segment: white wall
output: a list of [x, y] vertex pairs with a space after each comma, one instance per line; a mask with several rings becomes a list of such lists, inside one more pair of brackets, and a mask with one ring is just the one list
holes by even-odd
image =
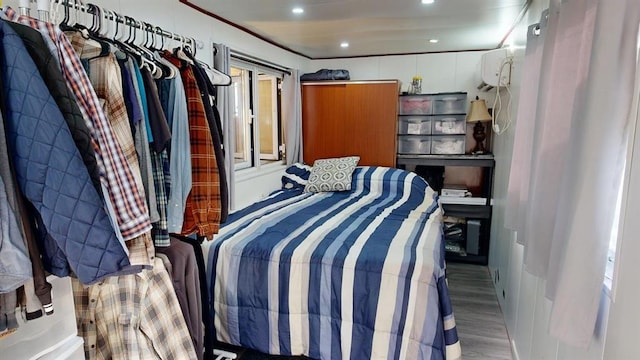
[[[309, 59], [288, 52], [201, 13], [175, 0], [94, 0], [90, 2], [109, 9], [161, 27], [165, 30], [194, 38], [204, 46], [197, 50], [197, 58], [209, 64], [213, 64], [213, 43], [223, 43], [234, 49], [280, 65], [285, 67], [299, 69], [304, 72], [309, 66]], [[281, 171], [271, 171], [252, 172], [249, 176], [239, 176], [236, 182], [236, 208], [252, 203], [261, 198], [263, 194], [267, 194], [279, 188]], [[4, 0], [2, 5], [8, 5], [18, 11], [19, 0]], [[31, 15], [37, 15], [34, 4]]]
[[422, 92], [426, 93], [468, 91], [469, 100], [477, 95], [487, 99], [487, 94], [479, 92], [476, 87], [480, 82], [477, 70], [482, 52], [461, 52], [457, 53], [446, 53], [398, 56], [385, 56], [324, 60], [311, 60], [309, 71], [315, 71], [323, 68], [336, 69], [347, 69], [350, 73], [351, 80], [366, 80], [399, 79], [403, 90], [407, 90], [413, 76], [419, 75], [423, 77]]

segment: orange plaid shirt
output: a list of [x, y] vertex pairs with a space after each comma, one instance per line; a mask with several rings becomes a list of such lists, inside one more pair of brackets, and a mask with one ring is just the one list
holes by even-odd
[[180, 69], [187, 100], [187, 105], [189, 117], [189, 129], [191, 142], [192, 188], [187, 199], [182, 234], [187, 235], [195, 233], [210, 239], [218, 232], [220, 226], [221, 212], [220, 180], [212, 138], [200, 92], [192, 69], [181, 60], [175, 57], [169, 52], [165, 52], [163, 56]]

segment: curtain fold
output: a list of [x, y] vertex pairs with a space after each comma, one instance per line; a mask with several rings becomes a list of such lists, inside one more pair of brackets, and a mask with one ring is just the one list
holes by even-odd
[[286, 161], [287, 165], [303, 161], [302, 126], [301, 84], [299, 70], [295, 69], [291, 69], [291, 75], [285, 75], [283, 94], [285, 106], [283, 112], [285, 123], [285, 137]]
[[540, 22], [541, 36], [527, 49], [523, 73], [532, 83], [523, 82], [524, 87], [534, 85], [538, 75], [537, 90], [522, 91], [518, 120], [507, 202], [507, 226], [517, 231], [518, 240], [525, 245], [525, 270], [546, 279], [546, 296], [553, 302], [549, 333], [567, 344], [587, 348], [593, 336], [603, 282], [608, 248], [627, 151], [627, 136], [637, 63], [640, 4], [637, 0], [566, 0], [551, 2], [547, 21]]
[[[533, 139], [531, 135], [534, 131], [536, 115], [536, 106], [537, 102], [544, 40], [547, 30], [549, 10], [542, 12], [540, 23], [528, 26], [527, 43], [522, 73], [521, 87], [518, 109], [510, 177], [508, 187], [507, 208], [512, 210], [505, 213], [505, 227], [519, 232], [524, 229], [524, 207], [528, 203], [529, 183], [531, 172], [531, 162], [533, 146]], [[524, 237], [520, 236], [516, 238], [520, 244], [524, 244]]]
[[[235, 181], [234, 160], [235, 138], [235, 128], [233, 125], [233, 109], [231, 93], [233, 86], [219, 86], [217, 89], [217, 95], [216, 102], [221, 118], [223, 130], [223, 146], [225, 154], [225, 165], [229, 196], [229, 204], [230, 210], [235, 210]], [[213, 44], [216, 51], [214, 58], [214, 68], [226, 74], [230, 74], [230, 51], [229, 47], [223, 44]]]

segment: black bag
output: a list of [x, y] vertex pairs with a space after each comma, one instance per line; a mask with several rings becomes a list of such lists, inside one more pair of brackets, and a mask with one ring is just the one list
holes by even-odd
[[335, 80], [350, 80], [349, 70], [339, 69], [335, 70], [327, 69], [322, 69], [312, 73], [308, 73], [301, 75], [300, 80], [303, 81], [312, 81]]

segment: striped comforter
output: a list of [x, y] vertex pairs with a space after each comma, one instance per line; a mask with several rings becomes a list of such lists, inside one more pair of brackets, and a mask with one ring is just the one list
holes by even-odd
[[378, 167], [359, 167], [354, 172], [351, 192], [305, 193], [301, 187], [276, 192], [264, 200], [231, 215], [217, 237], [209, 244], [207, 265], [208, 283], [212, 301], [213, 319], [218, 340], [272, 354], [303, 355], [318, 359], [452, 359], [460, 357], [460, 349], [444, 274], [441, 212], [436, 195], [420, 177], [402, 170]]

